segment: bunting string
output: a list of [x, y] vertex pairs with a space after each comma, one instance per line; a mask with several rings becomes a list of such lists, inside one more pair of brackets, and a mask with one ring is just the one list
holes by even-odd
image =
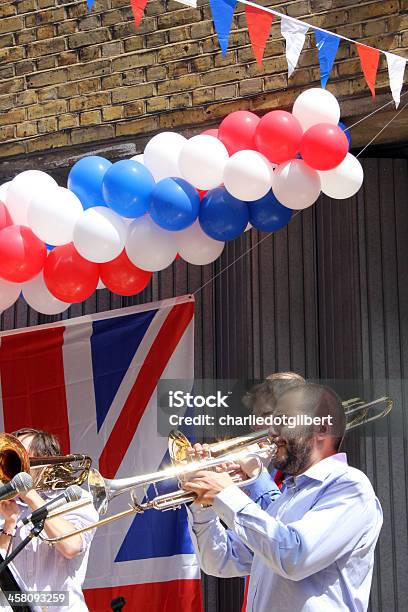
[[[362, 70], [373, 97], [375, 97], [375, 85], [379, 62], [380, 53], [384, 54], [387, 61], [391, 92], [397, 108], [400, 102], [400, 95], [403, 85], [407, 60], [399, 55], [377, 49], [366, 44], [351, 39], [343, 35], [333, 33], [325, 29], [284, 14], [268, 7], [263, 7], [248, 0], [238, 0], [239, 3], [256, 8], [264, 12], [269, 13], [281, 19], [281, 32], [287, 43], [286, 54], [288, 62], [288, 72], [289, 78], [296, 67], [300, 53], [303, 48], [306, 34], [309, 29], [314, 30], [321, 74], [321, 86], [325, 87], [332, 69], [341, 39], [355, 45], [362, 65]], [[297, 45], [297, 53], [293, 54], [293, 45]], [[223, 0], [212, 0], [222, 4]]]
[[[262, 64], [266, 44], [274, 17], [279, 17], [281, 21], [281, 33], [286, 42], [286, 55], [288, 66], [288, 76], [291, 76], [296, 68], [305, 43], [306, 35], [309, 29], [314, 32], [320, 69], [321, 87], [325, 88], [334, 64], [340, 42], [345, 41], [356, 46], [356, 50], [361, 62], [362, 71], [373, 97], [375, 97], [376, 82], [380, 56], [381, 53], [386, 57], [391, 93], [397, 109], [399, 105], [405, 74], [407, 59], [397, 54], [377, 49], [366, 44], [287, 15], [268, 7], [264, 7], [249, 0], [210, 0], [210, 6], [214, 23], [214, 27], [217, 34], [223, 57], [227, 54], [229, 37], [232, 26], [234, 11], [238, 3], [245, 5], [245, 11], [250, 40], [257, 63]], [[130, 0], [134, 16], [136, 27], [140, 24], [148, 0]], [[192, 7], [197, 7], [197, 0], [176, 0], [178, 3]], [[95, 0], [87, 0], [88, 8], [92, 9]]]
[[[387, 51], [379, 50], [364, 43], [358, 42], [340, 34], [335, 34], [325, 29], [284, 14], [274, 9], [261, 6], [249, 0], [232, 0], [236, 4], [244, 4], [246, 8], [247, 21], [251, 43], [258, 63], [262, 62], [263, 55], [267, 38], [265, 31], [266, 23], [264, 17], [261, 24], [262, 13], [268, 13], [281, 19], [281, 32], [286, 41], [286, 56], [288, 64], [288, 77], [292, 75], [297, 65], [300, 54], [304, 46], [306, 35], [309, 29], [314, 32], [321, 74], [321, 86], [325, 87], [329, 78], [341, 39], [355, 45], [360, 59], [363, 73], [373, 97], [375, 97], [375, 86], [379, 63], [380, 53], [386, 55], [391, 92], [397, 109], [400, 103], [400, 96], [403, 85], [407, 60], [403, 57]], [[228, 46], [228, 36], [232, 26], [231, 5], [231, 0], [211, 0], [215, 26], [224, 57]], [[220, 20], [222, 25], [221, 37], [218, 31]], [[217, 19], [215, 19], [213, 7], [216, 7], [216, 13]], [[250, 6], [254, 11], [247, 11]], [[261, 36], [262, 45], [258, 44]], [[223, 9], [227, 5], [229, 10]], [[256, 28], [256, 19], [259, 23]]]

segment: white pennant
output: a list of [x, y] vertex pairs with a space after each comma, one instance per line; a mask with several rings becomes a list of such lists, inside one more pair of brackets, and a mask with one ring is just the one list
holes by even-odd
[[288, 76], [290, 77], [293, 73], [298, 63], [299, 57], [305, 43], [306, 34], [309, 28], [309, 25], [298, 21], [282, 17], [281, 22], [281, 32], [286, 41], [286, 55], [288, 66]]
[[391, 91], [397, 109], [400, 103], [401, 92], [403, 84], [406, 65], [406, 59], [400, 56], [387, 52], [385, 53], [387, 59], [389, 78]]

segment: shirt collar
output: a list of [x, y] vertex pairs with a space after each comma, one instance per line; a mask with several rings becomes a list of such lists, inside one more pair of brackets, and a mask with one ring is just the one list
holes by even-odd
[[317, 463], [312, 466], [302, 474], [297, 477], [296, 480], [302, 477], [305, 477], [323, 482], [327, 477], [327, 476], [335, 471], [344, 472], [348, 464], [346, 453], [337, 453], [326, 458]]
[[306, 479], [317, 480], [315, 481], [323, 482], [328, 476], [334, 472], [338, 472], [341, 473], [345, 471], [348, 465], [346, 453], [337, 453], [324, 459], [313, 465], [303, 473], [298, 476], [285, 479], [287, 486], [292, 486]]

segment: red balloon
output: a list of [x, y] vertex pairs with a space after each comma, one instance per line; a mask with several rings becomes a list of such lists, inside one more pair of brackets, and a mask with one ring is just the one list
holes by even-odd
[[34, 234], [30, 228], [24, 226], [14, 225], [10, 225], [0, 231], [0, 277], [11, 282], [21, 283], [30, 280], [42, 270], [47, 256], [47, 252], [45, 244], [38, 238]]
[[9, 226], [13, 223], [10, 215], [7, 208], [2, 201], [1, 203], [0, 201], [0, 230], [4, 229], [4, 228]]
[[306, 131], [303, 137], [300, 150], [302, 157], [307, 164], [314, 169], [322, 171], [330, 170], [335, 168], [343, 161], [347, 154], [349, 149], [349, 145], [348, 140], [344, 132], [337, 125], [322, 123], [313, 126]]
[[124, 249], [121, 254], [112, 261], [99, 265], [100, 275], [102, 281], [107, 288], [114, 293], [124, 296], [129, 296], [134, 295], [144, 290], [150, 281], [152, 276], [152, 272], [146, 271], [138, 268], [130, 261]]
[[272, 163], [280, 164], [295, 158], [299, 150], [303, 133], [302, 128], [299, 122], [291, 113], [285, 111], [277, 110], [268, 113], [261, 119], [257, 128], [255, 136], [256, 149], [266, 157]]
[[218, 138], [219, 130], [215, 128], [211, 129], [208, 129], [202, 132], [202, 135], [208, 135], [212, 136], [216, 138]]
[[73, 244], [71, 243], [54, 248], [48, 255], [44, 268], [44, 280], [47, 287], [54, 296], [63, 301], [69, 303], [76, 303], [87, 299], [96, 289], [99, 279], [99, 269], [98, 264], [89, 261], [83, 258], [76, 250]]
[[208, 191], [209, 190], [203, 190], [197, 189], [198, 195], [199, 193], [200, 200], [202, 200], [204, 196], [205, 196]]
[[254, 138], [257, 127], [260, 121], [259, 117], [254, 113], [247, 111], [236, 111], [228, 115], [222, 122], [219, 127], [218, 133], [218, 137], [227, 149], [230, 156], [239, 151], [248, 149], [253, 150], [256, 148]]

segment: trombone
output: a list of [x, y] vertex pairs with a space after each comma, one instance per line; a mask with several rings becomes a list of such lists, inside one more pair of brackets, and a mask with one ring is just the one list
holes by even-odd
[[[239, 487], [246, 487], [258, 478], [262, 470], [261, 455], [267, 452], [274, 454], [276, 446], [271, 439], [268, 428], [242, 436], [209, 444], [209, 457], [201, 460], [190, 461], [189, 449], [193, 446], [181, 432], [175, 430], [170, 433], [168, 443], [171, 466], [149, 474], [119, 479], [106, 479], [95, 469], [90, 470], [88, 476], [88, 487], [93, 499], [94, 505], [100, 515], [106, 514], [109, 502], [124, 493], [129, 493], [131, 502], [126, 510], [100, 520], [80, 529], [75, 529], [60, 537], [50, 538], [40, 535], [41, 539], [50, 544], [54, 544], [73, 536], [103, 526], [120, 519], [152, 509], [164, 511], [178, 508], [187, 503], [194, 501], [195, 495], [179, 489], [183, 481], [190, 475], [202, 469], [210, 469], [227, 462], [233, 463], [252, 456], [256, 459], [258, 470], [257, 474], [249, 480], [233, 479]], [[393, 406], [393, 400], [385, 396], [368, 403], [358, 398], [354, 398], [343, 403], [346, 415], [346, 432], [384, 417], [389, 414]], [[81, 500], [49, 513], [48, 518], [55, 517], [92, 503], [92, 500]], [[174, 480], [178, 481], [178, 488], [168, 493], [158, 494], [157, 483]], [[140, 500], [137, 496], [137, 489], [142, 489], [143, 494]], [[155, 496], [149, 497], [148, 491], [152, 487]], [[249, 447], [258, 443], [258, 451]]]
[[0, 481], [7, 484], [15, 475], [21, 472], [27, 472], [33, 477], [34, 487], [37, 491], [45, 491], [65, 489], [71, 485], [82, 485], [87, 479], [92, 463], [91, 458], [85, 455], [76, 454], [60, 456], [29, 457], [25, 448], [18, 438], [10, 434], [0, 433]]

